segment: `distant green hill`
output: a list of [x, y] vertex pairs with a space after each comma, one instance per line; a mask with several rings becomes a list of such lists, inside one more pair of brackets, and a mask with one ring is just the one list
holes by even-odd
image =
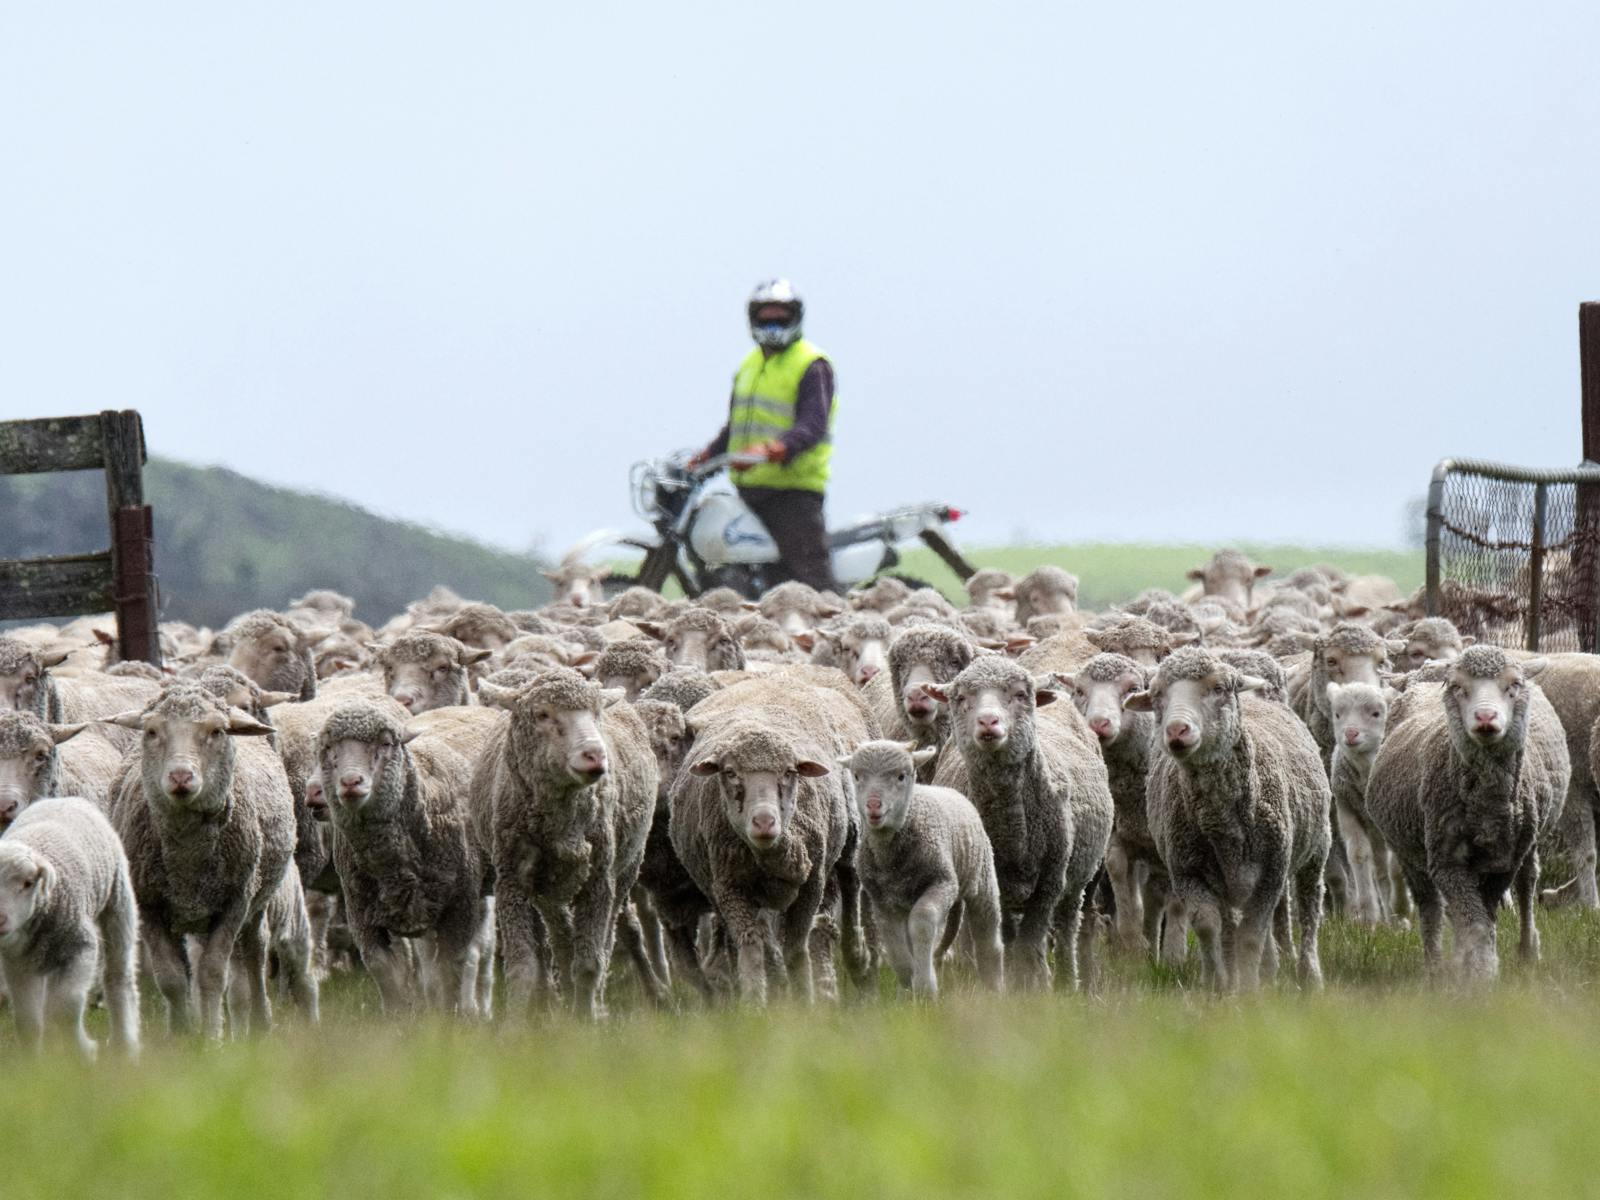
[[[551, 589], [534, 557], [509, 553], [377, 515], [337, 499], [266, 485], [224, 468], [203, 468], [152, 458], [145, 475], [146, 498], [155, 514], [155, 562], [163, 600], [162, 616], [216, 626], [256, 606], [277, 608], [311, 588], [331, 588], [356, 598], [358, 615], [372, 623], [386, 619], [437, 585], [445, 584], [468, 598], [489, 601], [507, 609], [533, 607], [548, 601]], [[79, 553], [106, 548], [108, 541], [103, 473], [95, 472], [0, 478], [0, 559]]]

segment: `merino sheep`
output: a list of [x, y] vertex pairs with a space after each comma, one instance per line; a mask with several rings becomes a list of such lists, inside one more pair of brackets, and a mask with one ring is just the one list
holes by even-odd
[[[867, 695], [872, 698], [884, 736], [911, 739], [921, 748], [939, 748], [948, 742], [951, 729], [949, 709], [927, 691], [925, 685], [950, 683], [974, 660], [978, 651], [972, 640], [957, 630], [937, 625], [911, 625], [899, 630], [889, 647], [889, 675], [886, 705], [877, 700], [884, 680], [880, 674], [869, 687]], [[934, 764], [930, 762], [919, 769], [919, 780], [931, 783]]]
[[1059, 567], [1047, 565], [1037, 568], [1016, 582], [1013, 588], [1016, 603], [1015, 618], [1018, 624], [1025, 627], [1031, 618], [1043, 615], [1075, 613], [1077, 606], [1078, 578]]
[[[461, 605], [456, 611], [430, 627], [429, 631], [450, 637], [473, 649], [499, 651], [522, 635], [523, 631], [501, 610], [493, 605], [475, 602]], [[596, 614], [603, 620], [606, 614], [601, 612]]]
[[842, 606], [805, 584], [795, 581], [780, 584], [766, 592], [759, 601], [759, 610], [763, 616], [772, 621], [791, 634], [814, 628], [830, 617], [838, 615], [842, 610]]
[[1255, 564], [1243, 553], [1233, 549], [1224, 549], [1215, 553], [1205, 564], [1188, 572], [1186, 577], [1199, 583], [1203, 595], [1223, 597], [1247, 612], [1253, 607], [1252, 596], [1254, 583], [1271, 574], [1271, 567]]
[[603, 696], [601, 688], [571, 670], [557, 669], [540, 676], [510, 700], [509, 720], [500, 725], [476, 764], [471, 783], [475, 830], [493, 868], [499, 938], [513, 1010], [522, 1012], [546, 980], [539, 946], [547, 932], [556, 972], [582, 1015], [604, 1016], [604, 984], [619, 918], [623, 920], [629, 951], [650, 996], [664, 1000], [664, 984], [656, 978], [628, 899], [639, 873], [660, 782], [648, 732], [629, 704]]
[[603, 689], [621, 689], [625, 699], [632, 701], [659, 678], [667, 666], [660, 644], [649, 637], [614, 642], [600, 654], [594, 669], [594, 677]]
[[1392, 639], [1404, 643], [1396, 655], [1398, 665], [1405, 669], [1413, 669], [1431, 661], [1454, 661], [1466, 646], [1473, 644], [1475, 639], [1470, 636], [1463, 636], [1447, 618], [1431, 617], [1411, 622], [1397, 629], [1390, 635]]
[[1536, 841], [1559, 820], [1572, 771], [1565, 737], [1555, 709], [1533, 681], [1547, 665], [1540, 659], [1517, 662], [1497, 647], [1478, 645], [1466, 649], [1449, 668], [1445, 684], [1412, 683], [1372, 768], [1366, 799], [1368, 813], [1399, 858], [1417, 908], [1425, 956], [1430, 968], [1439, 966], [1442, 943], [1442, 908], [1447, 905], [1456, 940], [1456, 954], [1468, 980], [1492, 979], [1499, 972], [1494, 919], [1508, 888], [1514, 888], [1520, 923], [1519, 953], [1530, 961], [1539, 955], [1533, 908], [1540, 874]]
[[887, 666], [887, 648], [893, 633], [888, 621], [875, 613], [866, 612], [845, 615], [815, 630], [793, 635], [800, 645], [812, 648], [811, 661], [819, 665], [837, 667], [858, 687], [864, 687]]
[[240, 671], [266, 690], [293, 692], [302, 701], [314, 698], [317, 690], [317, 674], [310, 649], [321, 636], [301, 629], [283, 615], [267, 610], [257, 610], [234, 619], [224, 631], [223, 638], [229, 647], [227, 665]]
[[1600, 717], [1600, 656], [1580, 653], [1564, 653], [1545, 656], [1545, 667], [1538, 676], [1538, 688], [1557, 713], [1566, 738], [1570, 766], [1569, 787], [1553, 837], [1565, 851], [1575, 873], [1573, 887], [1579, 904], [1590, 909], [1600, 907], [1600, 892], [1596, 885], [1596, 828], [1600, 797], [1590, 766], [1590, 735]]
[[416, 715], [439, 707], [468, 704], [469, 700], [469, 672], [473, 666], [490, 657], [492, 650], [471, 647], [447, 635], [425, 631], [412, 631], [387, 644], [375, 644], [370, 647], [375, 664], [382, 674], [384, 691], [411, 714]]
[[1111, 832], [1113, 808], [1105, 767], [1093, 735], [1072, 705], [1054, 720], [1038, 710], [1057, 699], [1056, 687], [1035, 681], [1020, 664], [994, 655], [976, 659], [949, 684], [923, 686], [936, 699], [951, 706], [957, 754], [942, 755], [934, 783], [965, 794], [980, 814], [992, 845], [1004, 912], [1018, 921], [1010, 947], [1014, 977], [1034, 986], [1047, 986], [1051, 976], [1045, 948], [1054, 929], [1067, 983], [1079, 982], [1080, 955], [1089, 952], [1091, 940], [1078, 945], [1084, 893], [1102, 863]]
[[1016, 580], [1009, 572], [994, 568], [985, 568], [977, 571], [964, 582], [971, 608], [987, 608], [1014, 623], [1016, 619]]
[[863, 586], [851, 591], [847, 599], [852, 608], [863, 611], [873, 611], [885, 614], [906, 601], [913, 589], [902, 580], [889, 576], [882, 576]]
[[1269, 977], [1276, 971], [1278, 951], [1289, 952], [1290, 893], [1299, 925], [1298, 975], [1302, 986], [1321, 987], [1318, 933], [1322, 912], [1323, 872], [1331, 840], [1329, 786], [1313, 738], [1285, 706], [1253, 697], [1262, 681], [1242, 674], [1202, 649], [1184, 647], [1163, 661], [1149, 690], [1128, 696], [1125, 708], [1152, 712], [1161, 752], [1154, 754], [1146, 784], [1150, 827], [1177, 894], [1199, 936], [1209, 976], [1218, 988], [1255, 989], [1264, 969]]
[[110, 786], [123, 756], [96, 730], [86, 725], [49, 725], [28, 711], [0, 711], [0, 830], [34, 802], [47, 797], [72, 795], [88, 799], [104, 811], [108, 806]]
[[641, 631], [662, 642], [668, 665], [675, 667], [692, 667], [703, 671], [744, 670], [746, 662], [743, 650], [730, 622], [722, 616], [706, 609], [694, 608], [686, 611], [664, 624], [653, 622], [638, 622]]
[[604, 566], [588, 564], [574, 558], [567, 558], [553, 570], [547, 570], [540, 572], [555, 588], [554, 602], [581, 608], [605, 605], [603, 582], [608, 572]]
[[[0, 636], [0, 710], [30, 711], [52, 725], [87, 723], [146, 703], [160, 692], [160, 684], [141, 675], [96, 672], [75, 677], [57, 677], [53, 670], [64, 663], [68, 652], [36, 652], [25, 642], [10, 636]], [[103, 735], [121, 751], [130, 748], [136, 739], [118, 729], [108, 729]]]
[[991, 845], [978, 812], [961, 793], [916, 783], [917, 768], [936, 754], [932, 749], [913, 750], [897, 742], [872, 740], [837, 761], [852, 774], [862, 830], [858, 866], [863, 888], [873, 904], [883, 945], [901, 983], [923, 997], [937, 997], [936, 948], [951, 940], [963, 919], [971, 935], [981, 981], [993, 990], [1004, 988], [1000, 897]]
[[481, 1014], [489, 997], [478, 995], [473, 946], [483, 922], [484, 864], [481, 850], [470, 832], [467, 797], [473, 767], [442, 732], [417, 734], [385, 707], [359, 700], [342, 703], [327, 719], [318, 741], [320, 769], [335, 831], [334, 854], [350, 920], [362, 958], [376, 979], [387, 1011], [409, 1008], [408, 964], [394, 942], [401, 938], [424, 939], [434, 944], [441, 1005], [471, 1019]]
[[0, 838], [0, 968], [12, 1003], [19, 1039], [35, 1048], [42, 1045], [47, 1009], [68, 1026], [84, 1056], [93, 1060], [98, 1050], [82, 1021], [92, 985], [102, 983], [113, 1043], [132, 1057], [138, 1054], [140, 1027], [137, 975], [139, 920], [127, 859], [117, 835], [99, 809], [81, 797], [43, 799], [18, 817]]
[[124, 763], [121, 783], [113, 800], [112, 821], [126, 846], [153, 974], [168, 1006], [170, 1023], [185, 1029], [191, 1021], [191, 971], [184, 939], [193, 934], [203, 943], [195, 970], [202, 1027], [207, 1037], [220, 1038], [229, 965], [237, 942], [250, 978], [252, 1018], [264, 1029], [270, 1022], [261, 916], [292, 860], [296, 835], [294, 804], [281, 758], [262, 740], [274, 730], [193, 684], [174, 684], [146, 709], [117, 715], [111, 722], [143, 733], [142, 744]]
[[[1397, 912], [1405, 912], [1403, 877], [1383, 837], [1367, 813], [1366, 794], [1372, 770], [1385, 735], [1389, 708], [1396, 694], [1391, 690], [1364, 683], [1328, 684], [1328, 695], [1336, 742], [1329, 774], [1336, 815], [1349, 853], [1351, 869], [1350, 917], [1369, 928]], [[1386, 899], [1380, 886], [1386, 882], [1392, 884], [1392, 897]]]

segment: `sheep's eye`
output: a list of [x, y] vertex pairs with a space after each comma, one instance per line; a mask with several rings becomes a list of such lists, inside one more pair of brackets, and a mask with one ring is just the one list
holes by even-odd
[[35, 762], [39, 765], [43, 765], [48, 761], [49, 755], [47, 751], [42, 751], [42, 750], [35, 753]]
[[905, 782], [906, 775], [904, 771], [897, 773], [897, 782]]
[[37, 879], [29, 879], [22, 884], [22, 890], [25, 891], [31, 890]]
[[157, 737], [156, 730], [151, 729], [145, 731], [145, 738], [148, 740], [153, 740]]
[[1371, 710], [1369, 714], [1372, 719], [1376, 720], [1381, 718], [1382, 714], [1381, 710]]

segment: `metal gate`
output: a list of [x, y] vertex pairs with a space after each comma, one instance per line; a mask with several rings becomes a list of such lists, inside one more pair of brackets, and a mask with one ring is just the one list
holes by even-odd
[[1565, 470], [1540, 470], [1474, 459], [1445, 459], [1435, 468], [1430, 485], [1427, 517], [1426, 612], [1448, 618], [1463, 632], [1503, 647], [1594, 652], [1600, 615], [1596, 584], [1600, 553], [1600, 466], [1589, 465]]

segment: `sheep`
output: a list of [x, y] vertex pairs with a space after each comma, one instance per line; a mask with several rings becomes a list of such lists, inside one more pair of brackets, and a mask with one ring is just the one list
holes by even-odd
[[1231, 601], [1247, 612], [1253, 608], [1252, 599], [1253, 585], [1259, 580], [1271, 574], [1271, 567], [1255, 564], [1245, 554], [1233, 549], [1224, 549], [1217, 552], [1203, 565], [1187, 572], [1187, 578], [1198, 582], [1204, 596], [1219, 596]]
[[193, 684], [177, 683], [143, 711], [130, 711], [108, 719], [114, 724], [143, 732], [142, 745], [124, 762], [121, 783], [112, 803], [112, 820], [126, 847], [152, 971], [168, 1006], [169, 1023], [181, 1029], [190, 1026], [190, 967], [183, 937], [192, 934], [203, 939], [196, 974], [201, 1025], [207, 1037], [220, 1039], [229, 963], [237, 941], [250, 977], [252, 1015], [264, 1029], [271, 1021], [265, 986], [261, 915], [293, 857], [296, 833], [293, 801], [281, 759], [263, 740], [273, 730]]
[[1474, 643], [1475, 639], [1469, 635], [1464, 637], [1449, 620], [1440, 616], [1413, 621], [1393, 631], [1390, 638], [1405, 645], [1395, 655], [1399, 666], [1405, 669], [1419, 667], [1430, 661], [1454, 661], [1465, 647]]
[[1567, 853], [1575, 872], [1576, 900], [1586, 908], [1600, 908], [1600, 893], [1596, 886], [1596, 815], [1600, 797], [1590, 766], [1590, 735], [1600, 717], [1600, 656], [1578, 653], [1564, 653], [1545, 656], [1545, 669], [1538, 675], [1538, 688], [1556, 711], [1566, 738], [1570, 768], [1567, 796], [1553, 838]]
[[[85, 723], [146, 703], [160, 691], [160, 684], [138, 676], [131, 677], [99, 673], [77, 678], [57, 678], [52, 669], [64, 664], [68, 652], [36, 652], [24, 640], [0, 635], [0, 711], [10, 709], [33, 712], [40, 719], [54, 725]], [[104, 736], [123, 751], [133, 744], [133, 737], [112, 729]]]
[[1218, 989], [1255, 990], [1265, 969], [1269, 979], [1278, 967], [1274, 931], [1284, 953], [1289, 951], [1290, 892], [1299, 926], [1298, 980], [1304, 987], [1321, 987], [1318, 933], [1322, 914], [1323, 872], [1331, 841], [1329, 787], [1314, 739], [1286, 707], [1254, 697], [1263, 681], [1236, 671], [1205, 650], [1190, 647], [1177, 650], [1160, 665], [1150, 689], [1127, 697], [1126, 709], [1152, 712], [1160, 752], [1153, 754], [1146, 785], [1150, 828], [1177, 895], [1199, 936], [1209, 977]]
[[1559, 820], [1572, 772], [1566, 738], [1555, 709], [1534, 681], [1544, 670], [1545, 660], [1516, 661], [1495, 646], [1469, 646], [1448, 668], [1446, 684], [1411, 683], [1374, 762], [1367, 791], [1367, 812], [1399, 859], [1417, 908], [1425, 957], [1430, 968], [1438, 969], [1442, 942], [1441, 907], [1447, 905], [1463, 975], [1471, 982], [1493, 979], [1499, 972], [1494, 919], [1508, 888], [1514, 888], [1519, 917], [1519, 952], [1526, 961], [1539, 957], [1534, 908], [1539, 872], [1537, 840]]
[[375, 643], [369, 646], [374, 664], [382, 674], [384, 691], [413, 716], [443, 706], [468, 704], [469, 700], [469, 672], [472, 667], [490, 657], [493, 651], [469, 646], [449, 635], [418, 630], [402, 635], [389, 644]]
[[830, 617], [838, 615], [842, 610], [840, 606], [830, 602], [808, 585], [795, 581], [790, 581], [778, 585], [765, 593], [759, 601], [759, 610], [763, 616], [773, 621], [790, 634], [811, 629]]
[[664, 1000], [664, 985], [656, 979], [627, 899], [637, 879], [654, 810], [659, 779], [646, 728], [631, 707], [569, 669], [556, 669], [539, 676], [510, 701], [509, 717], [497, 729], [475, 767], [471, 782], [474, 828], [493, 870], [498, 933], [512, 1008], [521, 1013], [544, 983], [540, 923], [548, 937], [555, 969], [580, 1013], [593, 1019], [604, 1016], [604, 983], [619, 919], [624, 919], [629, 949], [650, 997]]
[[860, 613], [843, 616], [815, 630], [792, 635], [799, 645], [811, 648], [811, 661], [819, 665], [839, 667], [857, 687], [864, 687], [887, 666], [887, 648], [893, 632], [887, 620], [875, 613]]
[[350, 924], [363, 959], [377, 981], [386, 1011], [401, 1011], [411, 1006], [406, 966], [394, 944], [397, 939], [420, 938], [435, 944], [441, 1005], [471, 1019], [478, 1016], [488, 998], [477, 995], [478, 971], [472, 957], [483, 918], [484, 866], [482, 851], [470, 831], [467, 798], [472, 766], [443, 733], [417, 733], [384, 707], [355, 699], [335, 708], [318, 737], [318, 759], [335, 832], [334, 857], [343, 887]]
[[0, 830], [13, 821], [33, 802], [47, 797], [70, 795], [88, 799], [103, 810], [108, 806], [109, 790], [123, 755], [94, 729], [84, 724], [48, 725], [31, 712], [0, 711]]
[[[735, 619], [745, 614], [758, 613], [761, 608], [758, 604], [749, 600], [730, 587], [720, 586], [706, 591], [694, 600], [694, 606], [708, 609], [731, 619]], [[668, 619], [678, 614], [665, 612], [666, 605], [664, 601], [661, 612], [661, 619]]]
[[971, 637], [977, 640], [1003, 640], [1016, 632], [1015, 623], [990, 607], [967, 607], [957, 614], [958, 625]]
[[851, 826], [845, 791], [821, 759], [823, 748], [806, 735], [803, 726], [791, 732], [769, 719], [733, 717], [715, 721], [698, 735], [690, 762], [671, 787], [669, 832], [672, 847], [695, 885], [714, 905], [736, 948], [739, 994], [746, 1003], [766, 1004], [768, 927], [762, 913], [773, 913], [790, 986], [808, 1004], [815, 998], [811, 946], [814, 925], [825, 910], [837, 867], [847, 848]]
[[1342, 621], [1324, 636], [1302, 639], [1302, 645], [1313, 652], [1307, 667], [1295, 672], [1290, 679], [1290, 704], [1310, 730], [1320, 750], [1325, 766], [1331, 762], [1334, 739], [1327, 689], [1328, 683], [1365, 683], [1377, 687], [1381, 674], [1388, 668], [1391, 648], [1383, 638], [1364, 626]]
[[541, 671], [559, 667], [569, 667], [586, 674], [592, 674], [596, 663], [604, 647], [592, 647], [564, 630], [559, 633], [522, 635], [506, 646], [494, 659], [499, 667], [528, 667]]
[[666, 603], [665, 599], [658, 593], [642, 586], [634, 585], [629, 587], [611, 600], [607, 610], [608, 616], [614, 620], [624, 620], [642, 617], [647, 619], [656, 616]]
[[562, 562], [553, 570], [545, 570], [540, 572], [555, 587], [555, 602], [562, 603], [578, 608], [605, 605], [603, 582], [608, 572], [605, 567], [586, 563], [570, 557]]
[[1017, 592], [1015, 579], [1009, 572], [994, 568], [985, 568], [977, 571], [964, 582], [971, 608], [989, 608], [1005, 618], [1015, 621]]
[[[1104, 761], [1114, 808], [1112, 831], [1104, 861], [1115, 902], [1117, 939], [1126, 948], [1154, 947], [1165, 914], [1166, 924], [1159, 948], [1160, 960], [1179, 963], [1186, 957], [1186, 923], [1181, 902], [1171, 894], [1167, 873], [1149, 827], [1146, 798], [1146, 780], [1151, 749], [1152, 718], [1147, 713], [1124, 710], [1125, 698], [1148, 687], [1148, 668], [1126, 656], [1102, 652], [1074, 673], [1059, 673], [1054, 677], [1071, 692], [1072, 700], [1098, 742]], [[1150, 902], [1147, 906], [1139, 881], [1142, 874], [1150, 891]]]
[[46, 1009], [69, 1027], [83, 1056], [92, 1060], [99, 1049], [84, 1028], [83, 1019], [91, 987], [101, 981], [113, 1044], [132, 1058], [139, 1054], [140, 1026], [137, 974], [139, 918], [126, 855], [116, 833], [98, 807], [80, 797], [42, 799], [17, 818], [0, 838], [0, 971], [11, 1000], [19, 1039], [34, 1048], [42, 1047]]
[[902, 580], [889, 576], [882, 576], [852, 591], [847, 598], [851, 607], [861, 611], [872, 611], [884, 614], [906, 601], [913, 589]]
[[794, 640], [775, 623], [755, 613], [749, 613], [735, 621], [734, 630], [748, 662], [784, 662], [795, 661], [798, 653]]
[[660, 644], [646, 637], [613, 643], [602, 652], [595, 664], [594, 677], [604, 689], [621, 689], [624, 693], [624, 698], [631, 701], [657, 680], [666, 669], [667, 665]]
[[[297, 867], [292, 860], [262, 914], [264, 942], [273, 955], [282, 985], [310, 1024], [320, 1022], [319, 991], [314, 963], [313, 929], [306, 896]], [[236, 1028], [247, 1031], [250, 1025], [249, 988], [247, 968], [237, 944], [229, 981], [228, 1004], [229, 1019]]]
[[1261, 679], [1264, 685], [1254, 693], [1258, 698], [1289, 705], [1289, 688], [1287, 675], [1281, 663], [1270, 654], [1262, 650], [1228, 648], [1215, 651], [1217, 657], [1223, 662], [1244, 674]]
[[1086, 889], [1102, 863], [1112, 827], [1113, 807], [1105, 767], [1088, 727], [1073, 706], [1054, 720], [1036, 711], [1056, 700], [1056, 687], [1034, 679], [1020, 664], [995, 655], [975, 659], [949, 684], [923, 686], [933, 698], [952, 706], [953, 739], [960, 753], [943, 755], [933, 783], [965, 794], [980, 813], [993, 848], [1004, 912], [1019, 919], [1010, 947], [1014, 977], [1034, 986], [1048, 986], [1050, 973], [1045, 944], [1054, 927], [1058, 952], [1065, 965], [1064, 982], [1077, 984], [1080, 950], [1087, 954], [1090, 944], [1078, 945], [1082, 905]]
[[971, 935], [981, 982], [995, 990], [1004, 989], [1000, 897], [992, 849], [978, 812], [960, 793], [916, 783], [916, 770], [936, 753], [882, 740], [864, 743], [837, 762], [852, 774], [862, 830], [857, 864], [863, 887], [874, 907], [880, 937], [902, 985], [927, 998], [937, 998], [936, 947], [951, 940], [963, 919]]
[[310, 648], [320, 638], [299, 628], [285, 616], [268, 610], [256, 610], [234, 619], [223, 632], [223, 639], [229, 647], [226, 663], [268, 690], [293, 692], [302, 701], [314, 698], [317, 690], [317, 676]]
[[1125, 613], [1112, 614], [1099, 625], [1083, 629], [1080, 636], [1097, 652], [1122, 655], [1147, 668], [1153, 668], [1182, 641], [1170, 630], [1143, 617]]
[[[427, 631], [451, 637], [471, 648], [498, 651], [516, 640], [523, 632], [504, 612], [492, 605], [481, 603], [470, 603], [462, 605], [447, 617], [428, 627]], [[603, 620], [606, 615], [602, 612], [594, 614]]]
[[673, 668], [666, 672], [641, 695], [641, 699], [666, 701], [675, 704], [685, 712], [720, 688], [718, 682], [702, 672], [686, 668]]
[[[970, 664], [979, 651], [971, 639], [948, 627], [933, 625], [913, 625], [902, 628], [890, 643], [888, 681], [880, 674], [870, 683], [866, 694], [872, 701], [884, 736], [912, 740], [921, 748], [940, 748], [949, 740], [950, 728], [948, 709], [928, 694], [923, 685], [948, 683]], [[928, 763], [919, 769], [919, 781], [931, 782], [933, 764]]]
[[[729, 621], [716, 613], [703, 609], [690, 609], [664, 624], [653, 622], [638, 622], [641, 631], [662, 642], [668, 664], [675, 667], [693, 667], [702, 671], [743, 670], [746, 665], [744, 653]], [[798, 589], [806, 585], [794, 584]]]
[[1060, 567], [1046, 565], [1037, 568], [1016, 582], [1013, 588], [1015, 596], [1015, 620], [1024, 627], [1033, 616], [1075, 613], [1077, 606], [1078, 579]]
[[[1329, 774], [1336, 815], [1349, 851], [1351, 870], [1351, 919], [1371, 928], [1395, 912], [1405, 912], [1404, 881], [1382, 835], [1367, 814], [1366, 793], [1373, 766], [1384, 737], [1390, 704], [1397, 694], [1390, 689], [1363, 683], [1329, 684], [1327, 689], [1336, 742]], [[1391, 883], [1392, 898], [1386, 901], [1380, 889], [1383, 882]]]

